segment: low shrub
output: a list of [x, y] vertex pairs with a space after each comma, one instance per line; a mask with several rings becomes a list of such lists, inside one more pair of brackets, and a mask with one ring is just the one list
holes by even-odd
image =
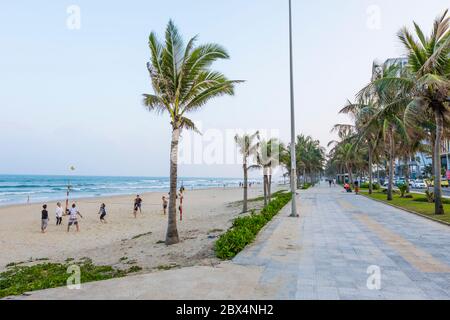
[[399, 189], [401, 194], [401, 198], [404, 198], [408, 188], [407, 186], [408, 185], [402, 184], [398, 186], [398, 190]]
[[435, 199], [434, 194], [435, 193], [429, 190], [426, 190], [425, 193], [427, 201], [427, 202], [432, 203], [434, 203], [435, 200], [433, 199]]
[[[422, 202], [433, 203], [434, 201], [434, 194], [433, 197], [431, 200], [431, 201], [426, 197], [420, 197], [414, 198], [414, 200], [412, 201], [418, 202]], [[445, 204], [450, 204], [450, 199], [444, 198], [442, 198], [442, 203]]]
[[[382, 193], [387, 194], [387, 189], [386, 188], [384, 189], [381, 190]], [[399, 192], [397, 190], [393, 189], [392, 192], [394, 194], [398, 194]]]
[[116, 269], [111, 266], [100, 266], [94, 265], [90, 259], [85, 259], [77, 263], [75, 262], [68, 262], [63, 264], [57, 263], [46, 263], [29, 266], [23, 266], [13, 265], [5, 271], [0, 274], [0, 298], [8, 296], [17, 295], [32, 291], [65, 286], [72, 273], [68, 272], [70, 266], [77, 265], [80, 269], [81, 283], [111, 279], [112, 278], [122, 277], [130, 273], [136, 272], [141, 270], [139, 266], [134, 266], [127, 270], [122, 270]]
[[291, 199], [291, 193], [277, 193], [275, 198], [265, 207], [258, 213], [252, 211], [251, 215], [243, 217], [239, 217], [234, 220], [232, 228], [230, 229], [217, 240], [215, 244], [215, 251], [218, 258], [225, 260], [231, 259], [234, 257], [255, 239], [257, 234]]
[[[375, 183], [372, 183], [372, 186], [373, 190], [380, 190], [380, 188], [381, 188], [379, 184]], [[369, 183], [362, 183], [361, 186], [362, 189], [369, 189]]]
[[302, 190], [306, 190], [314, 186], [312, 185], [314, 184], [309, 183], [305, 183], [301, 188]]

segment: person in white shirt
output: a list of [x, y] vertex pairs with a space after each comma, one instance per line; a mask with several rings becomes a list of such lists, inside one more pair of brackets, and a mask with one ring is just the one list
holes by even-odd
[[60, 202], [58, 202], [57, 205], [55, 213], [56, 215], [56, 225], [61, 225], [62, 221], [63, 211], [63, 209]]
[[69, 210], [69, 219], [67, 231], [68, 233], [70, 230], [70, 226], [74, 224], [76, 227], [78, 233], [80, 231], [79, 226], [79, 224], [77, 218], [78, 214], [82, 219], [83, 217], [80, 213], [76, 207], [75, 202]]

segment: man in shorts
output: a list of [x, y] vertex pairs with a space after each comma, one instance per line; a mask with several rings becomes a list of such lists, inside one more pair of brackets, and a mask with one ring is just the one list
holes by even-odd
[[45, 233], [47, 228], [49, 219], [48, 215], [47, 206], [45, 203], [43, 206], [43, 210], [41, 212], [41, 232], [44, 233]]
[[105, 218], [106, 214], [107, 214], [106, 210], [106, 206], [105, 203], [102, 203], [99, 210], [98, 214], [100, 214], [100, 222], [103, 223], [107, 223], [106, 219]]
[[142, 200], [139, 195], [137, 195], [134, 201], [134, 216], [136, 219], [137, 215], [137, 211], [139, 210], [141, 214], [142, 212], [141, 208]]
[[75, 202], [69, 210], [69, 219], [67, 231], [68, 232], [70, 231], [70, 227], [73, 225], [75, 225], [78, 233], [80, 231], [79, 226], [79, 224], [77, 218], [78, 214], [81, 218], [83, 218], [82, 216], [76, 207]]

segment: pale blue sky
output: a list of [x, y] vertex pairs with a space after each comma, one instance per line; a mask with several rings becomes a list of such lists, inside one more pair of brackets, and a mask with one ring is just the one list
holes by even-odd
[[[199, 33], [199, 42], [216, 42], [226, 46], [231, 56], [230, 60], [218, 63], [215, 67], [231, 78], [247, 80], [236, 89], [236, 96], [216, 99], [191, 118], [202, 121], [204, 129], [264, 128], [280, 130], [281, 137], [287, 141], [289, 134], [289, 104], [287, 0], [238, 0], [216, 1], [207, 0], [127, 1], [30, 1], [0, 3], [0, 173], [65, 174], [69, 165], [75, 164], [78, 174], [99, 175], [146, 175], [167, 176], [170, 133], [167, 117], [147, 113], [140, 103], [142, 93], [151, 91], [146, 65], [149, 55], [147, 41], [150, 31], [156, 30], [161, 36], [169, 19], [174, 19], [185, 39]], [[293, 0], [295, 56], [296, 121], [297, 132], [313, 135], [325, 144], [333, 137], [329, 132], [332, 124], [346, 120], [337, 116], [337, 110], [369, 80], [372, 60], [400, 56], [404, 51], [394, 35], [400, 27], [415, 20], [428, 32], [434, 18], [448, 6], [447, 0], [383, 0], [302, 1]], [[240, 176], [240, 165], [211, 166], [181, 165], [179, 174], [185, 176]], [[70, 30], [66, 27], [67, 7], [74, 4], [81, 8], [81, 30]], [[380, 29], [369, 29], [367, 9], [374, 4], [380, 9]]]

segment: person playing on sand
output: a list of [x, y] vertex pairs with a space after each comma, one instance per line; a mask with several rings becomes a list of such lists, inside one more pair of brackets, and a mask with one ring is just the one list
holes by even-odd
[[137, 216], [137, 212], [139, 209], [140, 213], [142, 213], [141, 204], [142, 204], [142, 200], [139, 195], [137, 195], [134, 201], [134, 215], [135, 219]]
[[62, 221], [63, 211], [63, 209], [60, 202], [58, 202], [57, 205], [55, 213], [56, 215], [56, 226], [61, 225]]
[[77, 218], [78, 214], [82, 219], [83, 217], [80, 213], [76, 207], [75, 203], [73, 203], [71, 208], [69, 210], [69, 219], [67, 231], [68, 233], [70, 230], [71, 225], [75, 225], [78, 233], [80, 231], [79, 226], [79, 224]]
[[47, 209], [47, 205], [45, 203], [43, 206], [43, 210], [41, 212], [41, 232], [44, 233], [45, 233], [48, 225], [49, 218]]
[[178, 196], [178, 197], [180, 200], [179, 208], [180, 216], [180, 221], [182, 221], [183, 215], [183, 197], [184, 199], [183, 192], [185, 190], [181, 190], [180, 188], [180, 192]]
[[106, 218], [105, 220], [106, 213], [107, 215], [106, 211], [106, 207], [105, 203], [102, 203], [99, 210], [98, 214], [100, 214], [100, 222], [103, 223], [107, 223]]
[[162, 200], [163, 208], [164, 215], [166, 215], [167, 208], [168, 206], [168, 202], [165, 196], [162, 196]]

